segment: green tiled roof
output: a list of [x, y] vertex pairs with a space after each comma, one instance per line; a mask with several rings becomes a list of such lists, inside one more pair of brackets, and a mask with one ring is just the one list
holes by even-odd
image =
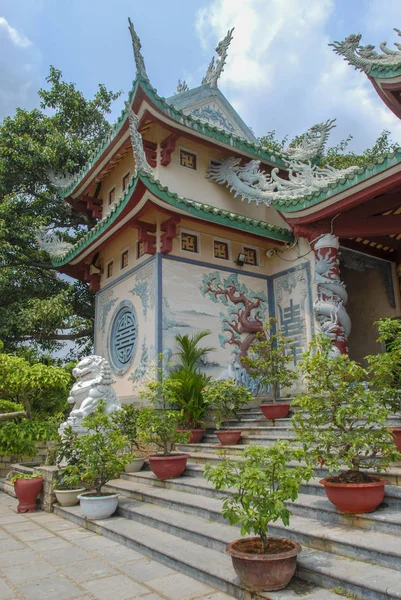
[[[138, 76], [134, 82], [131, 90], [128, 96], [128, 102], [131, 104], [140, 85], [152, 102], [165, 114], [177, 122], [197, 132], [205, 135], [215, 140], [229, 145], [234, 149], [250, 153], [264, 162], [269, 162], [281, 167], [286, 168], [286, 164], [279, 154], [266, 151], [262, 145], [250, 141], [215, 126], [207, 122], [190, 115], [186, 115], [183, 111], [166, 102], [166, 100], [158, 95], [157, 90], [152, 86], [148, 80], [142, 77]], [[117, 120], [108, 136], [98, 147], [84, 167], [77, 173], [72, 182], [68, 186], [60, 188], [59, 193], [64, 198], [70, 195], [94, 165], [121, 129], [127, 118], [126, 110], [123, 110]]]
[[401, 163], [401, 151], [396, 151], [376, 159], [366, 167], [357, 169], [334, 182], [331, 183], [321, 190], [314, 193], [293, 199], [283, 199], [273, 202], [272, 206], [281, 212], [286, 213], [296, 212], [314, 205], [323, 201], [352, 187], [396, 165]]
[[90, 244], [97, 239], [111, 226], [127, 205], [129, 200], [137, 185], [138, 181], [142, 181], [151, 192], [163, 201], [196, 217], [209, 220], [210, 222], [219, 224], [272, 239], [285, 242], [292, 242], [294, 238], [291, 231], [269, 223], [225, 210], [182, 197], [163, 186], [149, 175], [138, 173], [131, 181], [124, 193], [113, 205], [108, 214], [101, 220], [76, 243], [64, 256], [52, 259], [52, 264], [57, 267], [67, 264], [72, 260]]

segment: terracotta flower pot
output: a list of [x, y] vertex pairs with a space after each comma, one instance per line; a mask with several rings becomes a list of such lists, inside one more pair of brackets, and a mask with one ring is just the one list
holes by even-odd
[[391, 427], [389, 428], [393, 436], [393, 439], [396, 446], [399, 451], [401, 451], [401, 427]]
[[296, 570], [296, 556], [302, 549], [299, 544], [286, 538], [268, 538], [271, 540], [284, 547], [291, 548], [282, 552], [271, 554], [255, 554], [241, 551], [241, 547], [245, 542], [245, 545], [260, 541], [260, 537], [251, 537], [237, 540], [227, 545], [226, 550], [231, 556], [234, 569], [238, 576], [249, 589], [263, 591], [271, 591], [283, 589], [288, 585]]
[[158, 455], [149, 457], [149, 464], [152, 471], [159, 479], [164, 480], [179, 477], [185, 469], [189, 455], [187, 454], [177, 454], [173, 455], [163, 456]]
[[242, 434], [242, 430], [216, 430], [216, 434], [219, 440], [222, 445], [237, 445]]
[[177, 430], [178, 432], [183, 433], [189, 433], [190, 435], [189, 439], [187, 443], [191, 444], [195, 443], [199, 443], [203, 438], [205, 433], [205, 429], [184, 429], [180, 430]]
[[17, 479], [14, 483], [14, 487], [16, 495], [19, 502], [17, 509], [18, 512], [36, 512], [36, 500], [42, 489], [43, 483], [42, 477], [36, 477], [38, 478], [26, 479]]
[[288, 415], [290, 408], [290, 403], [276, 403], [274, 404], [261, 404], [260, 407], [265, 417], [272, 420], [280, 418], [284, 418]]
[[384, 497], [384, 485], [389, 481], [376, 478], [378, 480], [367, 483], [337, 483], [328, 481], [325, 479], [320, 480], [320, 484], [324, 485], [326, 494], [328, 498], [336, 507], [340, 511], [344, 513], [350, 513], [357, 514], [373, 512], [382, 502]]

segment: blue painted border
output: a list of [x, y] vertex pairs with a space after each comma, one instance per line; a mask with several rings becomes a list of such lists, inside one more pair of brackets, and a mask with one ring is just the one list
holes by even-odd
[[[156, 312], [155, 335], [155, 345], [157, 356], [157, 359], [163, 351], [163, 330], [162, 326], [163, 318], [163, 281], [162, 277], [163, 263], [163, 255], [159, 252], [156, 256], [156, 271], [155, 275], [156, 279]], [[158, 365], [161, 369], [161, 361], [158, 360]]]
[[97, 355], [97, 349], [96, 345], [97, 341], [97, 327], [98, 307], [98, 302], [100, 293], [100, 289], [95, 295], [95, 301], [94, 322], [94, 327], [93, 344], [94, 354]]
[[138, 270], [143, 267], [155, 260], [156, 260], [157, 255], [153, 255], [139, 264], [135, 266], [125, 273], [121, 275], [112, 281], [108, 284], [104, 286], [98, 291], [97, 295], [101, 294], [103, 291], [112, 287], [117, 283], [130, 276]]

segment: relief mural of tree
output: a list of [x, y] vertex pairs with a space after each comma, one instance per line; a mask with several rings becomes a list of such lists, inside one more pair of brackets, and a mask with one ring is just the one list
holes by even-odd
[[222, 279], [219, 272], [215, 271], [204, 275], [200, 289], [204, 297], [208, 297], [214, 303], [221, 303], [227, 307], [227, 311], [219, 314], [223, 333], [218, 336], [222, 347], [229, 345], [234, 346], [233, 351], [239, 359], [245, 356], [257, 333], [263, 331], [263, 322], [267, 313], [267, 297], [265, 293], [252, 291], [245, 284], [240, 282], [237, 274], [230, 274]]

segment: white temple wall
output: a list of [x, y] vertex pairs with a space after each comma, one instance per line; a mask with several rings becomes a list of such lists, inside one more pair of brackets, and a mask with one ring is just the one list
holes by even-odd
[[103, 202], [103, 218], [110, 211], [111, 205], [109, 205], [109, 192], [115, 187], [114, 198], [114, 202], [122, 196], [123, 192], [123, 179], [129, 172], [129, 180], [132, 176], [134, 171], [134, 160], [132, 152], [130, 148], [127, 153], [123, 157], [114, 167], [107, 176], [103, 179], [101, 189], [99, 195]]

